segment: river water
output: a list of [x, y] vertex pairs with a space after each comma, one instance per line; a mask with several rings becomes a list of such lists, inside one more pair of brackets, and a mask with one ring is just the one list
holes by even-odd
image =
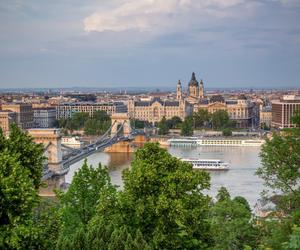
[[[260, 166], [260, 159], [259, 157], [260, 147], [233, 147], [211, 146], [204, 146], [200, 147], [169, 147], [168, 150], [171, 154], [178, 157], [188, 158], [219, 159], [230, 163], [230, 171], [220, 171], [210, 172], [211, 178], [211, 188], [208, 192], [211, 196], [215, 197], [218, 189], [223, 186], [226, 187], [232, 196], [242, 196], [246, 198], [252, 207], [260, 197], [260, 193], [263, 189], [263, 185], [262, 180], [258, 178], [255, 174], [256, 169]], [[95, 166], [100, 162], [108, 167], [112, 182], [122, 188], [122, 171], [130, 166], [130, 163], [133, 158], [133, 154], [129, 153], [110, 153], [98, 152], [88, 157], [88, 163]], [[66, 176], [66, 182], [70, 183], [75, 172], [77, 170], [81, 167], [83, 160], [72, 165], [69, 172]]]

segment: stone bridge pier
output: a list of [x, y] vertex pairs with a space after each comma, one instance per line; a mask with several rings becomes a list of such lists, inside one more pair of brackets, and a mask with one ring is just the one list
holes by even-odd
[[47, 159], [45, 163], [48, 167], [54, 174], [51, 178], [45, 181], [48, 187], [44, 188], [40, 188], [40, 192], [39, 192], [41, 196], [53, 196], [55, 195], [53, 191], [54, 188], [60, 188], [65, 182], [65, 175], [60, 173], [62, 169], [62, 157], [61, 138], [60, 129], [29, 129], [28, 132], [30, 136], [32, 136], [35, 142], [43, 144], [45, 149], [44, 154]]

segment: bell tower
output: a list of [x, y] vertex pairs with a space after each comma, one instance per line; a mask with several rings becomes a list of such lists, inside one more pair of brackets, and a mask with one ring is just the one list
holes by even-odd
[[202, 79], [200, 82], [199, 94], [199, 98], [202, 99], [204, 98], [204, 84]]
[[181, 100], [182, 98], [182, 87], [181, 82], [179, 79], [177, 86], [177, 88], [176, 95], [177, 93], [176, 98], [177, 100]]

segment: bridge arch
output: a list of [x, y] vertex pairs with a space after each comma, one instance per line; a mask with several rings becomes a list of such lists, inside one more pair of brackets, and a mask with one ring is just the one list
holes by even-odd
[[129, 113], [113, 113], [111, 117], [112, 122], [111, 135], [112, 137], [116, 135], [121, 125], [123, 128], [123, 132], [124, 136], [128, 136], [131, 134], [132, 130], [130, 123], [130, 116], [127, 114]]

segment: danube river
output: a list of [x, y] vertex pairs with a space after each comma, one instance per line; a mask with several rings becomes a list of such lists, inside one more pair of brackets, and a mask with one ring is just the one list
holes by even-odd
[[[259, 157], [260, 147], [233, 147], [211, 146], [205, 146], [201, 147], [169, 147], [168, 150], [172, 155], [179, 157], [188, 158], [219, 159], [230, 163], [230, 171], [224, 171], [210, 172], [211, 178], [211, 188], [208, 193], [214, 197], [221, 186], [226, 187], [232, 196], [242, 196], [246, 198], [253, 208], [258, 198], [260, 198], [260, 193], [263, 189], [262, 180], [258, 178], [255, 174], [256, 169], [260, 166], [260, 161]], [[98, 152], [88, 157], [88, 163], [95, 166], [100, 162], [105, 165], [107, 165], [112, 179], [112, 182], [122, 188], [122, 171], [130, 166], [130, 162], [133, 158], [133, 154], [121, 153], [110, 153]], [[77, 170], [81, 167], [83, 160], [71, 166], [70, 170], [66, 177], [66, 181], [70, 183], [75, 172]]]

